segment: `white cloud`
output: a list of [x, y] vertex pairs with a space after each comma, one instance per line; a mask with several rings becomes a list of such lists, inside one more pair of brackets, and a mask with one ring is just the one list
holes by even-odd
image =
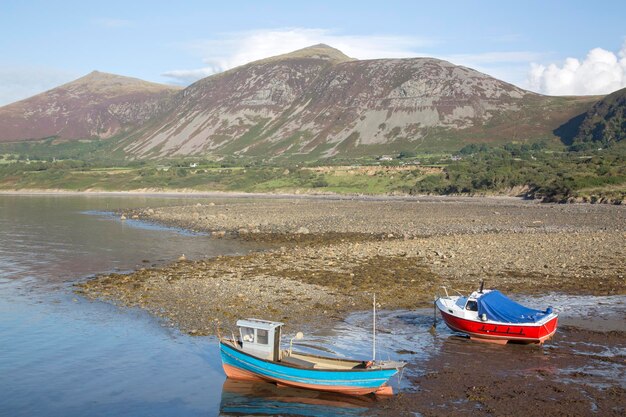
[[403, 36], [381, 35], [371, 35], [359, 36], [338, 34], [328, 29], [294, 28], [284, 28], [227, 33], [216, 39], [195, 41], [180, 46], [200, 57], [205, 65], [201, 68], [172, 70], [161, 74], [184, 86], [205, 77], [257, 60], [289, 52], [319, 43], [323, 43], [338, 49], [350, 57], [361, 59], [390, 58], [401, 58], [421, 56], [429, 56], [446, 60], [459, 65], [464, 65], [520, 86], [526, 83], [528, 66], [530, 62], [544, 58], [544, 54], [528, 51], [509, 51], [442, 55], [434, 52], [424, 53], [423, 49], [438, 45], [438, 41], [433, 39]]
[[582, 61], [575, 58], [567, 58], [561, 66], [553, 63], [546, 66], [541, 64], [532, 63], [528, 76], [528, 82], [531, 89], [535, 91], [551, 95], [597, 95], [610, 93], [626, 86], [626, 41], [617, 54], [600, 48], [592, 49]]
[[341, 35], [325, 29], [289, 28], [285, 29], [260, 30], [230, 33], [225, 34], [219, 39], [196, 41], [183, 46], [201, 56], [205, 66], [197, 69], [183, 69], [168, 71], [162, 75], [173, 79], [182, 84], [186, 84], [216, 73], [257, 60], [286, 53], [316, 44], [323, 43], [338, 49], [347, 55], [358, 59], [389, 58], [398, 58], [409, 57], [418, 55], [417, 48], [433, 45], [435, 41], [426, 39], [402, 36], [371, 35], [361, 36]]
[[53, 88], [77, 78], [79, 75], [74, 73], [65, 71], [48, 68], [12, 68], [10, 69], [0, 69], [0, 106], [24, 99], [34, 95]]

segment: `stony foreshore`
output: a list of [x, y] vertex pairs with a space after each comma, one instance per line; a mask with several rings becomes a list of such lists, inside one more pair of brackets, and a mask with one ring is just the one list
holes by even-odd
[[476, 287], [481, 278], [489, 285], [513, 293], [626, 294], [626, 207], [599, 205], [548, 205], [514, 199], [426, 198], [409, 201], [395, 200], [265, 199], [249, 198], [205, 201], [189, 206], [148, 208], [120, 213], [125, 219], [137, 218], [209, 233], [216, 239], [240, 239], [258, 241], [268, 249], [245, 255], [190, 261], [182, 260], [164, 267], [143, 269], [127, 275], [102, 275], [80, 285], [76, 290], [88, 297], [106, 299], [126, 305], [145, 308], [191, 334], [212, 334], [218, 321], [227, 329], [236, 318], [256, 316], [289, 322], [291, 330], [340, 318], [350, 311], [369, 309], [373, 292], [382, 308], [410, 308], [428, 305], [441, 285], [467, 292]]

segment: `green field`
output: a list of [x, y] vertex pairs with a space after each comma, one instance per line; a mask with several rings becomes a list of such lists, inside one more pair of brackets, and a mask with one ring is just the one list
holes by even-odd
[[192, 157], [164, 160], [128, 160], [118, 151], [120, 143], [116, 138], [104, 141], [55, 142], [51, 139], [43, 141], [0, 145], [0, 189], [9, 190], [43, 189], [120, 191], [139, 190], [171, 191], [176, 190], [258, 192], [364, 194], [372, 195], [400, 194], [436, 194], [441, 195], [512, 194], [558, 202], [575, 201], [606, 201], [620, 203], [626, 198], [626, 143], [620, 142], [607, 148], [599, 148], [597, 142], [574, 148], [556, 147], [548, 142], [516, 142], [503, 145], [471, 144], [451, 153], [404, 150], [383, 159], [365, 155], [344, 156], [314, 161], [290, 160], [270, 160], [246, 156], [219, 156]]

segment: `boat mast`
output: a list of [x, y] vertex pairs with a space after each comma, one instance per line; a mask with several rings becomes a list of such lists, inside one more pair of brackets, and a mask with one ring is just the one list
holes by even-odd
[[374, 293], [373, 300], [373, 357], [372, 361], [375, 361], [376, 353], [376, 300], [375, 295]]

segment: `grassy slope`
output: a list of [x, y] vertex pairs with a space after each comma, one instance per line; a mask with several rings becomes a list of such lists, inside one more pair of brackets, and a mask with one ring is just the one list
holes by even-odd
[[173, 168], [171, 173], [149, 169], [147, 173], [141, 168], [103, 171], [104, 170], [60, 170], [21, 172], [14, 175], [4, 175], [0, 180], [0, 189], [63, 189], [76, 191], [91, 190], [104, 190], [108, 191], [123, 190], [154, 189], [168, 190], [183, 189], [192, 189], [200, 191], [288, 192], [309, 191], [348, 193], [383, 194], [400, 190], [413, 185], [415, 181], [403, 180], [383, 171], [373, 176], [361, 174], [350, 176], [332, 173], [328, 174], [317, 174], [302, 170], [291, 171], [287, 175], [284, 168], [255, 168], [197, 169]]
[[[329, 192], [345, 194], [383, 194], [402, 193], [425, 194], [510, 194], [512, 189], [523, 189], [527, 196], [554, 201], [603, 201], [620, 202], [626, 199], [626, 146], [582, 152], [556, 152], [549, 149], [533, 149], [518, 145], [509, 145], [505, 148], [489, 148], [464, 156], [461, 160], [453, 161], [446, 157], [419, 157], [423, 165], [395, 166], [328, 166], [324, 167], [270, 166], [223, 166], [207, 161], [196, 167], [190, 167], [188, 162], [178, 161], [163, 165], [148, 164], [114, 167], [91, 166], [81, 161], [14, 163], [0, 164], [0, 189], [61, 189], [78, 191], [85, 190], [178, 190], [268, 192]], [[371, 160], [363, 160], [364, 163], [375, 163]]]

